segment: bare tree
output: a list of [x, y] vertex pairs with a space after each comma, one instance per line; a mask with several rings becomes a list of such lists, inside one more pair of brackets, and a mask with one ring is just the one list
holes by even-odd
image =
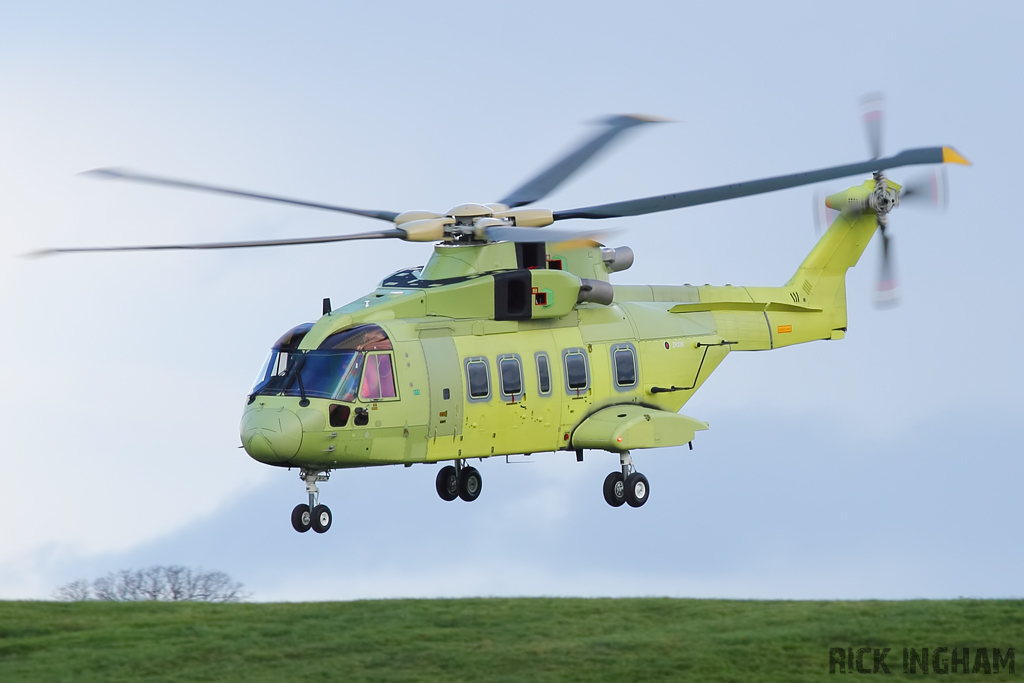
[[63, 601], [97, 600], [102, 601], [193, 601], [227, 603], [240, 601], [248, 597], [242, 590], [242, 584], [233, 580], [226, 573], [215, 571], [193, 570], [184, 566], [173, 565], [169, 566], [156, 566], [145, 569], [112, 572], [89, 583], [85, 580], [77, 580], [62, 587], [54, 593], [54, 598]]
[[54, 594], [53, 598], [59, 601], [69, 602], [84, 601], [92, 599], [92, 590], [88, 581], [83, 579], [79, 579], [59, 588]]

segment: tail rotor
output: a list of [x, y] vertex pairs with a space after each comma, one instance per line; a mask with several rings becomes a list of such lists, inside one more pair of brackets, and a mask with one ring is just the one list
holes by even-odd
[[[819, 234], [829, 227], [837, 215], [842, 212], [852, 217], [868, 212], [875, 213], [880, 234], [881, 254], [879, 272], [875, 289], [875, 302], [879, 307], [888, 308], [899, 302], [899, 283], [896, 273], [892, 236], [889, 224], [889, 213], [902, 203], [944, 210], [948, 203], [947, 177], [944, 165], [912, 180], [901, 186], [888, 180], [882, 167], [873, 172], [873, 179], [855, 190], [827, 196], [816, 193], [814, 199], [815, 230]], [[876, 93], [862, 97], [862, 119], [872, 159], [882, 160], [882, 147], [884, 112], [884, 99]], [[968, 162], [951, 150], [956, 157], [944, 161]]]

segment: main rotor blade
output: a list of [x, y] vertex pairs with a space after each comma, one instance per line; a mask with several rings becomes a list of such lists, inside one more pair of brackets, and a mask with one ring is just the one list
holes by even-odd
[[148, 175], [120, 169], [105, 168], [87, 171], [82, 174], [105, 179], [127, 180], [164, 186], [208, 192], [276, 202], [312, 208], [351, 214], [392, 222], [398, 214], [397, 212], [366, 210], [339, 206], [233, 189], [212, 185]]
[[609, 235], [611, 231], [589, 231], [583, 232], [553, 229], [528, 228], [513, 226], [489, 226], [484, 229], [484, 235], [491, 241], [506, 241], [522, 243], [555, 243], [574, 242], [590, 240], [597, 241], [602, 237]]
[[285, 239], [253, 241], [160, 245], [66, 248], [49, 249], [32, 252], [26, 256], [39, 257], [64, 253], [142, 251], [234, 249], [241, 248], [312, 244], [371, 239], [404, 239], [406, 233], [398, 228], [376, 232], [371, 232], [348, 235]]
[[638, 115], [620, 115], [607, 118], [601, 121], [608, 128], [574, 150], [500, 200], [500, 203], [512, 208], [529, 204], [538, 201], [550, 193], [626, 130], [643, 124], [665, 121], [661, 119]]
[[880, 168], [890, 169], [906, 166], [945, 163], [970, 163], [951, 147], [935, 147], [906, 150], [886, 159], [877, 159], [807, 172], [750, 181], [734, 184], [587, 207], [553, 212], [553, 221], [576, 218], [593, 219], [618, 218], [671, 210], [775, 191], [859, 174], [872, 173]]

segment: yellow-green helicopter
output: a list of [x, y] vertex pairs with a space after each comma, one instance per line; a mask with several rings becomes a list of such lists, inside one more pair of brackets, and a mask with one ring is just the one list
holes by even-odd
[[[242, 445], [251, 458], [270, 465], [299, 468], [309, 499], [292, 510], [291, 521], [297, 531], [327, 532], [333, 520], [329, 508], [320, 503], [318, 486], [334, 469], [447, 462], [437, 473], [436, 490], [441, 499], [473, 501], [482, 493], [482, 478], [470, 459], [559, 451], [605, 450], [619, 455], [619, 467], [604, 479], [603, 492], [608, 505], [641, 507], [651, 494], [647, 478], [636, 469], [630, 454], [640, 449], [688, 445], [708, 423], [677, 413], [730, 352], [774, 349], [809, 341], [842, 339], [847, 328], [845, 273], [856, 264], [877, 229], [881, 232], [882, 262], [879, 295], [886, 301], [895, 294], [887, 230], [889, 212], [907, 199], [936, 199], [942, 174], [934, 174], [922, 184], [901, 186], [887, 179], [882, 169], [967, 161], [950, 147], [920, 148], [881, 158], [881, 106], [869, 103], [864, 116], [873, 155], [870, 161], [710, 188], [560, 211], [524, 207], [542, 199], [622, 133], [656, 119], [637, 115], [605, 118], [599, 133], [497, 202], [461, 204], [445, 212], [362, 210], [110, 169], [91, 171], [93, 175], [299, 205], [387, 221], [391, 226], [374, 232], [313, 238], [220, 243], [54, 249], [37, 253], [182, 249], [221, 249], [385, 239], [435, 243], [426, 265], [389, 274], [370, 293], [335, 310], [326, 299], [321, 319], [293, 327], [275, 342], [247, 397], [240, 427]], [[611, 285], [609, 275], [630, 268], [634, 255], [628, 247], [607, 248], [592, 234], [544, 228], [559, 220], [619, 218], [682, 208], [868, 173], [866, 182], [830, 196], [819, 206], [839, 213], [784, 286]]]

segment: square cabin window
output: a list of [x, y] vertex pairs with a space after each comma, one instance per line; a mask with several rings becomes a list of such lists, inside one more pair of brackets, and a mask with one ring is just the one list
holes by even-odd
[[523, 394], [523, 382], [521, 362], [517, 356], [504, 356], [499, 358], [498, 362], [501, 381], [501, 390], [502, 398], [507, 401], [515, 401], [517, 396], [521, 397]]
[[616, 348], [613, 352], [613, 360], [616, 384], [620, 387], [631, 387], [636, 385], [636, 361], [633, 349], [629, 347]]
[[582, 350], [574, 349], [565, 352], [563, 357], [564, 361], [566, 377], [566, 384], [568, 393], [577, 395], [586, 391], [589, 387], [589, 381], [586, 357]]
[[490, 396], [489, 379], [489, 366], [486, 358], [475, 358], [466, 360], [466, 370], [469, 398], [474, 401], [484, 401], [488, 400]]

